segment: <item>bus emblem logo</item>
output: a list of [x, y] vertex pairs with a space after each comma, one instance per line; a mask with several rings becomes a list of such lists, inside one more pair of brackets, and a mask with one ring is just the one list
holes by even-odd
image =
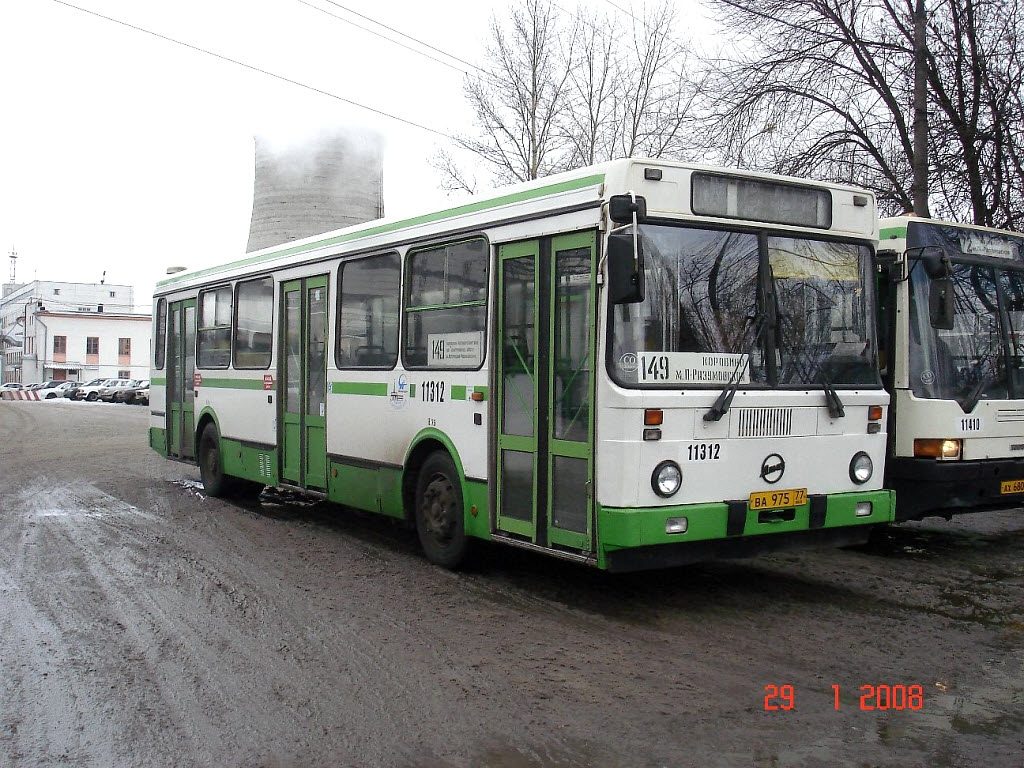
[[638, 358], [635, 353], [627, 352], [620, 357], [620, 366], [624, 372], [633, 372], [637, 370], [638, 366]]
[[770, 484], [775, 484], [783, 477], [785, 470], [785, 460], [778, 454], [771, 454], [765, 458], [761, 465], [760, 476], [764, 481]]

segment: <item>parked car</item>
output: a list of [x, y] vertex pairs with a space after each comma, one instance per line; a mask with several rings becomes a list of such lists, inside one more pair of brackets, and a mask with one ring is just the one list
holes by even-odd
[[122, 391], [131, 385], [133, 380], [127, 379], [111, 379], [98, 390], [97, 396], [99, 400], [106, 402], [114, 402], [115, 393]]
[[137, 398], [137, 393], [141, 390], [147, 390], [147, 402], [148, 396], [149, 380], [138, 379], [132, 380], [128, 387], [115, 391], [112, 401], [130, 404], [135, 402]]
[[98, 399], [100, 390], [107, 386], [112, 386], [119, 379], [96, 379], [81, 387], [77, 390], [74, 399], [79, 400], [85, 400], [93, 402]]
[[149, 405], [149, 381], [147, 380], [146, 386], [137, 390], [134, 401], [133, 402], [144, 405]]
[[0, 391], [19, 391], [23, 389], [23, 385], [19, 382], [8, 382], [0, 386]]
[[82, 382], [72, 381], [67, 381], [59, 387], [59, 394], [56, 396], [63, 398], [70, 398], [77, 389], [82, 386]]
[[75, 386], [64, 391], [64, 397], [74, 400], [82, 399], [80, 395], [82, 388], [86, 386], [94, 386], [99, 382], [101, 383], [105, 379], [97, 379], [87, 383], [85, 382], [74, 382]]
[[63, 385], [69, 383], [65, 380], [51, 380], [38, 387], [36, 391], [41, 399], [52, 399], [63, 396], [63, 390], [60, 389]]

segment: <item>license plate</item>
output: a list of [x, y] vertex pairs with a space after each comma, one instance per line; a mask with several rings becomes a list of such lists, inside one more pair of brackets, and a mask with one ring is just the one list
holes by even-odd
[[[801, 506], [807, 502], [807, 489], [803, 488], [751, 493], [749, 500], [750, 509], [757, 510]], [[1020, 490], [1024, 493], [1024, 487]]]
[[1003, 481], [1001, 484], [1001, 494], [1011, 494], [1024, 493], [1024, 480], [1012, 480], [1010, 481]]

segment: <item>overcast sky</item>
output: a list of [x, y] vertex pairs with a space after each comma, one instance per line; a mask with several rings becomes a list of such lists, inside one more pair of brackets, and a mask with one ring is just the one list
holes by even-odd
[[[401, 216], [449, 204], [427, 159], [441, 147], [452, 148], [445, 138], [48, 0], [6, 0], [0, 4], [0, 262], [0, 282], [8, 282], [10, 249], [18, 251], [17, 281], [44, 279], [93, 282], [106, 270], [106, 282], [135, 285], [138, 309], [146, 312], [154, 284], [171, 264], [199, 268], [233, 259], [245, 251], [252, 205], [253, 135], [300, 136], [322, 127], [348, 124], [377, 130], [385, 141], [384, 213]], [[463, 72], [406, 50], [294, 0], [178, 0], [172, 3], [137, 0], [68, 0], [75, 5], [226, 56], [449, 134], [470, 129], [470, 112], [462, 94]], [[342, 5], [470, 62], [480, 62], [492, 13], [503, 15], [506, 4], [497, 0], [337, 1]], [[398, 37], [323, 0], [307, 2], [392, 37]], [[693, 0], [680, 0], [687, 33], [704, 12]], [[596, 12], [616, 12], [608, 0], [584, 0]], [[557, 0], [560, 7], [572, 11], [574, 0]]]

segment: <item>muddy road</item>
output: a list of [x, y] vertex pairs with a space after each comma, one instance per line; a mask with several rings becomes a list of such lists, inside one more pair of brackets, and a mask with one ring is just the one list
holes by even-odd
[[[124, 405], [2, 402], [0, 420], [0, 766], [643, 766], [1018, 766], [1024, 762], [1024, 512], [1014, 511], [895, 527], [870, 548], [796, 553], [637, 575], [613, 576], [520, 552], [489, 546], [473, 571], [454, 575], [430, 565], [420, 556], [414, 534], [386, 520], [268, 492], [247, 507], [203, 497], [194, 467], [162, 460], [145, 445], [146, 408]], [[922, 686], [920, 709], [861, 709], [864, 686]], [[792, 686], [794, 708], [765, 711], [766, 685]]]

